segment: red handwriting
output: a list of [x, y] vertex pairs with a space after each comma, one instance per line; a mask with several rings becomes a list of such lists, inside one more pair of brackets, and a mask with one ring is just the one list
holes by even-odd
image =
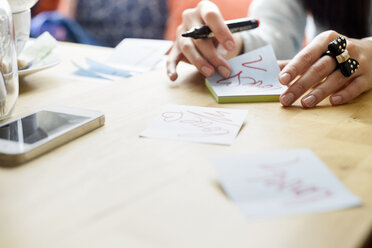
[[262, 68], [258, 67], [255, 67], [248, 65], [251, 64], [257, 63], [262, 61], [263, 59], [261, 55], [259, 55], [259, 59], [257, 60], [248, 62], [242, 63], [242, 66], [253, 69], [261, 70], [267, 72], [267, 69]]
[[289, 205], [296, 204], [308, 203], [323, 200], [332, 196], [332, 192], [324, 188], [304, 182], [301, 178], [294, 177], [290, 177], [287, 171], [288, 167], [293, 166], [297, 164], [300, 158], [295, 159], [290, 161], [274, 164], [264, 164], [259, 167], [269, 173], [267, 176], [256, 178], [248, 178], [248, 183], [261, 183], [268, 187], [271, 187], [281, 192], [286, 191], [291, 193], [294, 197], [293, 199], [284, 203]]
[[[273, 84], [264, 84], [262, 80], [256, 80], [254, 77], [250, 76], [242, 76], [243, 72], [241, 69], [238, 73], [227, 78], [223, 78], [217, 81], [217, 83], [222, 84], [224, 84], [231, 87], [236, 87], [240, 86], [262, 88], [260, 89], [270, 88], [274, 88]], [[267, 72], [267, 69], [259, 67], [253, 66], [250, 65], [253, 64], [261, 62], [263, 59], [261, 55], [259, 55], [259, 59], [252, 61], [246, 62], [241, 64], [243, 67], [262, 71]], [[247, 71], [245, 70], [244, 70], [245, 73]]]
[[183, 115], [183, 113], [181, 112], [167, 112], [162, 114], [163, 120], [166, 122], [170, 122], [177, 121], [181, 119], [182, 119]]
[[[256, 80], [255, 78], [248, 76], [245, 77], [241, 76], [243, 72], [244, 71], [240, 71], [240, 72], [227, 78], [218, 80], [217, 83], [222, 84], [224, 84], [231, 87], [246, 86], [259, 88], [263, 89], [268, 88], [273, 88], [275, 87], [271, 84], [263, 84], [263, 81], [261, 80]], [[245, 79], [250, 79], [248, 80]]]
[[[228, 118], [229, 113], [221, 111], [209, 112], [205, 111], [200, 113], [193, 111], [188, 110], [183, 112], [166, 112], [162, 114], [163, 121], [167, 123], [172, 122], [176, 122], [192, 126], [200, 129], [200, 133], [186, 133], [180, 134], [177, 136], [188, 137], [201, 137], [218, 136], [225, 135], [230, 133], [229, 129], [220, 125], [222, 124], [230, 126], [239, 127], [239, 124], [234, 123], [232, 119]], [[188, 117], [184, 117], [186, 113]]]

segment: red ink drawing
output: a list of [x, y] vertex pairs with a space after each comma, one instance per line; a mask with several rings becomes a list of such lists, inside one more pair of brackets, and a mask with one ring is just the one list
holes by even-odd
[[[218, 84], [223, 84], [229, 87], [239, 87], [244, 86], [244, 88], [260, 88], [261, 90], [270, 89], [270, 90], [274, 88], [274, 84], [264, 84], [263, 80], [258, 80], [254, 77], [250, 76], [243, 76], [243, 70], [245, 73], [247, 72], [245, 68], [248, 68], [262, 71], [267, 72], [267, 69], [259, 67], [253, 66], [250, 65], [253, 64], [261, 62], [263, 59], [261, 55], [259, 55], [259, 59], [252, 61], [242, 63], [242, 66], [245, 67], [236, 74], [231, 76], [227, 78], [223, 78], [217, 81]], [[275, 89], [279, 89], [279, 87], [275, 87]]]
[[267, 72], [267, 69], [262, 68], [258, 67], [250, 66], [250, 64], [252, 64], [257, 63], [262, 61], [263, 59], [261, 55], [259, 55], [259, 59], [257, 60], [248, 62], [242, 63], [242, 67], [243, 65], [244, 67], [253, 69], [260, 70]]
[[[226, 135], [230, 133], [229, 129], [220, 125], [222, 124], [230, 126], [239, 127], [239, 125], [234, 123], [232, 119], [228, 118], [229, 113], [221, 111], [209, 112], [204, 112], [198, 113], [194, 111], [186, 111], [184, 112], [166, 112], [161, 115], [164, 122], [168, 123], [173, 122], [177, 122], [183, 124], [189, 125], [200, 129], [200, 133], [186, 133], [178, 134], [178, 136], [185, 137], [206, 137]], [[186, 112], [191, 117], [185, 117]]]
[[275, 164], [264, 164], [259, 167], [269, 173], [267, 176], [256, 178], [249, 178], [246, 180], [250, 183], [260, 183], [264, 185], [275, 189], [280, 192], [287, 191], [293, 195], [293, 199], [290, 200], [284, 203], [286, 205], [301, 204], [306, 203], [311, 203], [323, 200], [328, 198], [332, 196], [332, 192], [324, 188], [304, 182], [301, 178], [294, 177], [292, 178], [288, 175], [287, 168], [291, 166], [295, 166], [299, 161], [299, 157], [294, 160]]
[[172, 122], [177, 121], [181, 119], [182, 119], [183, 115], [183, 113], [181, 112], [166, 112], [162, 114], [163, 120], [166, 122]]

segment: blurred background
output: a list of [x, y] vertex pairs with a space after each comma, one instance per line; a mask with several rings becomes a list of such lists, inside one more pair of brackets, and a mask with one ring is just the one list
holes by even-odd
[[[176, 36], [176, 28], [182, 21], [182, 13], [184, 9], [195, 7], [200, 0], [92, 0], [39, 0], [32, 10], [31, 37], [37, 37], [42, 33], [47, 31], [58, 40], [87, 44], [114, 47], [124, 38], [141, 38], [174, 40]], [[211, 0], [218, 5], [225, 19], [235, 19], [247, 16], [249, 6], [252, 0]]]

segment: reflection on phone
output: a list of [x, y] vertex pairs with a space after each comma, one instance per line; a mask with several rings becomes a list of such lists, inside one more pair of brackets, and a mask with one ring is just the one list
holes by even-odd
[[0, 139], [10, 140], [22, 144], [32, 144], [45, 138], [54, 135], [60, 131], [68, 129], [72, 127], [78, 123], [88, 119], [87, 117], [73, 115], [67, 114], [48, 111], [43, 111], [27, 116], [21, 119], [7, 124], [0, 127]]

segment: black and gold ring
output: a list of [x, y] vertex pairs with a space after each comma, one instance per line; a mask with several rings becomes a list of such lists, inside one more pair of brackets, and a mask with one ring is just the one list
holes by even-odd
[[329, 43], [328, 47], [328, 51], [322, 55], [328, 55], [332, 57], [336, 60], [337, 64], [337, 68], [339, 68], [345, 77], [349, 77], [356, 72], [359, 67], [359, 64], [357, 60], [351, 58], [347, 49], [346, 50], [347, 44], [345, 37], [341, 36]]

